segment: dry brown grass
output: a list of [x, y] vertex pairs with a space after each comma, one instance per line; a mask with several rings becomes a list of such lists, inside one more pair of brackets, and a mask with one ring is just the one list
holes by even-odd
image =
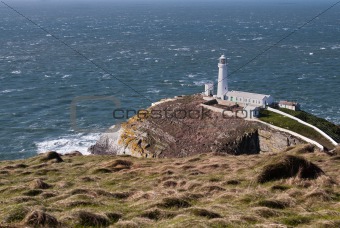
[[[63, 162], [56, 162], [55, 159], [42, 161], [42, 155], [25, 160], [0, 162], [0, 170], [8, 171], [0, 174], [0, 227], [5, 226], [20, 227], [24, 226], [49, 227], [51, 223], [61, 227], [105, 227], [109, 226], [118, 227], [258, 227], [300, 226], [335, 227], [339, 223], [340, 193], [338, 169], [340, 160], [333, 160], [334, 157], [317, 151], [301, 153], [303, 146], [283, 152], [290, 156], [300, 155], [307, 163], [312, 162], [326, 173], [314, 179], [303, 179], [299, 170], [291, 178], [274, 180], [261, 184], [256, 183], [256, 178], [269, 163], [275, 164], [285, 157], [279, 154], [265, 154], [246, 156], [237, 156], [214, 154], [204, 154], [182, 159], [139, 159], [131, 157], [97, 156], [62, 156]], [[109, 171], [94, 174], [97, 169], [105, 169]]]

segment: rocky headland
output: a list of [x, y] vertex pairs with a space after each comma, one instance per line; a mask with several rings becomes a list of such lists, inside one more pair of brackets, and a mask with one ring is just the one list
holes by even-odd
[[184, 96], [159, 102], [122, 124], [118, 132], [109, 132], [102, 135], [98, 142], [89, 149], [93, 154], [122, 154], [140, 157], [157, 158], [186, 157], [201, 153], [217, 152], [236, 155], [245, 154], [255, 154], [269, 152], [278, 152], [283, 150], [290, 146], [304, 143], [304, 141], [288, 133], [273, 129], [264, 124], [254, 121], [246, 120], [242, 118], [224, 115], [204, 108], [200, 104], [206, 102], [201, 95], [194, 95], [190, 96]]

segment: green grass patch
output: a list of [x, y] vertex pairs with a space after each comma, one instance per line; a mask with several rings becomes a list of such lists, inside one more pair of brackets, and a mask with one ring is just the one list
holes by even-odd
[[279, 110], [302, 120], [318, 128], [323, 131], [327, 134], [337, 142], [340, 143], [340, 126], [335, 125], [335, 124], [324, 119], [313, 115], [304, 111], [296, 111], [288, 109], [282, 108], [279, 109]]
[[330, 141], [325, 138], [319, 133], [313, 129], [298, 122], [288, 117], [286, 117], [277, 113], [266, 110], [261, 110], [260, 113], [260, 120], [273, 125], [295, 132], [313, 140], [319, 143], [325, 147], [329, 149], [333, 148], [334, 147], [331, 143]]

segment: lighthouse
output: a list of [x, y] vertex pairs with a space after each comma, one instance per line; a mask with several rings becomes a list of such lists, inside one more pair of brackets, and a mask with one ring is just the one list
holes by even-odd
[[218, 80], [217, 97], [223, 100], [224, 100], [226, 95], [228, 91], [227, 76], [227, 61], [225, 56], [223, 55], [219, 58], [218, 69], [219, 67]]

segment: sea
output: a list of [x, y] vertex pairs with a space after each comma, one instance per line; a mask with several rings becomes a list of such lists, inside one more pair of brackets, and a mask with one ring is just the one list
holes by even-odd
[[[298, 101], [304, 110], [340, 125], [340, 4], [334, 5], [337, 1], [323, 0], [259, 0], [169, 0], [83, 1], [29, 0], [15, 1], [3, 0], [0, 6], [0, 161], [27, 158], [50, 150], [65, 153], [76, 150], [88, 155], [87, 149], [111, 126], [123, 121], [134, 111], [144, 109], [160, 99], [203, 92], [205, 82], [217, 82], [218, 58], [223, 54], [227, 56], [229, 73], [228, 80], [230, 90], [239, 90], [273, 95], [276, 100]], [[113, 112], [119, 110], [120, 118], [113, 118]]]

